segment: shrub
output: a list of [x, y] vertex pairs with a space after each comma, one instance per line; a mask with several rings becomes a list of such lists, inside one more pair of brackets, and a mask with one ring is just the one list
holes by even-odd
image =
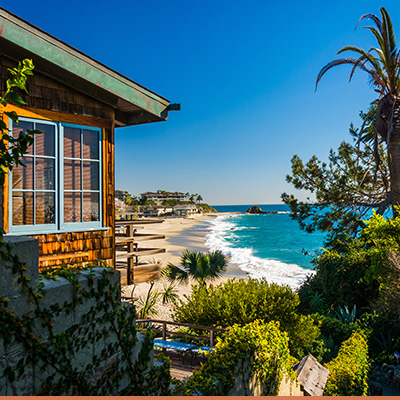
[[337, 319], [317, 314], [312, 315], [315, 321], [319, 321], [320, 325], [319, 326], [321, 334], [327, 337], [331, 337], [335, 344], [339, 345], [343, 343], [345, 340], [349, 339], [352, 334], [358, 327], [358, 325], [354, 323], [349, 324], [345, 324]]
[[249, 279], [248, 281], [232, 279], [226, 283], [207, 288], [194, 286], [190, 296], [185, 296], [187, 301], [177, 306], [174, 313], [175, 320], [198, 325], [209, 325], [227, 327], [237, 324], [243, 326], [258, 319], [266, 322], [279, 321], [282, 330], [287, 332], [290, 339], [289, 343], [291, 354], [298, 358], [303, 356], [319, 334], [319, 329], [313, 322], [312, 318], [301, 315], [296, 311], [299, 301], [298, 295], [293, 292], [290, 287], [267, 283], [265, 280]]
[[[398, 314], [398, 308], [391, 306], [398, 303], [399, 274], [400, 258], [395, 256], [399, 253], [400, 245], [400, 217], [386, 219], [380, 215], [374, 214], [369, 220], [365, 221], [365, 226], [357, 238], [349, 238], [334, 243], [313, 260], [317, 274], [305, 281], [298, 292], [301, 300], [301, 310], [305, 312], [326, 311], [330, 308], [347, 305], [351, 306], [356, 305], [359, 312], [379, 308], [388, 309], [389, 313], [393, 311]], [[316, 309], [316, 296], [324, 300], [325, 310]]]
[[325, 301], [325, 312], [329, 308], [334, 308], [345, 305], [356, 306], [359, 311], [370, 305], [371, 300], [377, 298], [379, 291], [379, 284], [377, 280], [367, 279], [375, 252], [375, 249], [369, 248], [365, 248], [362, 243], [349, 241], [346, 245], [342, 244], [339, 249], [325, 250], [314, 262], [317, 274], [303, 283], [298, 292], [302, 303], [301, 310], [307, 312], [314, 312], [315, 309], [312, 304], [313, 297], [317, 293], [323, 297]]
[[368, 357], [368, 349], [367, 340], [363, 331], [358, 331], [353, 333], [349, 339], [343, 343], [336, 358], [324, 366], [330, 371], [324, 393], [327, 396], [358, 396], [367, 395], [368, 387], [368, 374], [369, 370]]
[[[194, 372], [185, 385], [179, 389], [186, 395], [198, 394], [207, 395], [227, 395], [234, 385], [236, 378], [240, 373], [248, 377], [248, 372], [252, 372], [263, 388], [264, 395], [276, 395], [279, 389], [280, 383], [284, 374], [296, 381], [296, 375], [292, 368], [295, 361], [290, 355], [288, 345], [288, 338], [286, 333], [280, 331], [278, 322], [271, 322], [266, 324], [258, 320], [244, 326], [234, 325], [215, 346], [215, 350], [210, 356], [208, 360], [199, 370]], [[247, 364], [251, 360], [255, 361]], [[246, 364], [249, 369], [245, 369]]]

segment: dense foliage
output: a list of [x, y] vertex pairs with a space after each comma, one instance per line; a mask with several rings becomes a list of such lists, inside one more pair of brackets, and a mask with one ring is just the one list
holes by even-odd
[[399, 351], [400, 334], [400, 217], [385, 219], [382, 215], [375, 214], [364, 223], [364, 227], [357, 238], [338, 241], [329, 249], [325, 249], [314, 261], [317, 273], [305, 281], [298, 291], [301, 302], [299, 309], [305, 313], [313, 313], [318, 312], [320, 316], [313, 315], [321, 324], [320, 328], [323, 336], [337, 346], [344, 340], [361, 324], [370, 331], [369, 346], [372, 360], [390, 362], [394, 361], [394, 351]]
[[363, 396], [367, 395], [368, 389], [368, 375], [369, 371], [368, 354], [368, 346], [366, 336], [361, 330], [353, 333], [349, 339], [342, 344], [337, 357], [325, 366], [329, 371], [328, 380], [325, 388], [324, 395], [329, 396]]
[[[390, 256], [399, 252], [400, 244], [400, 218], [387, 219], [375, 213], [369, 220], [365, 221], [363, 229], [357, 239], [348, 239], [338, 243], [330, 249], [324, 250], [314, 261], [317, 274], [305, 281], [299, 291], [303, 310], [311, 312], [320, 311], [326, 311], [341, 305], [356, 306], [361, 312], [373, 308], [380, 295], [391, 286], [396, 269], [392, 271], [390, 260]], [[313, 301], [318, 294], [320, 298], [319, 309], [315, 309]]]
[[226, 283], [210, 288], [193, 286], [191, 295], [183, 302], [175, 308], [174, 317], [177, 321], [200, 325], [227, 327], [237, 324], [243, 326], [258, 319], [266, 322], [279, 321], [282, 330], [288, 333], [290, 350], [292, 355], [299, 358], [305, 354], [319, 334], [319, 329], [313, 322], [312, 318], [298, 313], [299, 297], [287, 286], [282, 286], [275, 284], [269, 284], [266, 280], [249, 279], [248, 281], [232, 279]]
[[296, 382], [296, 377], [292, 368], [295, 362], [289, 353], [287, 334], [281, 331], [277, 322], [270, 322], [266, 324], [257, 320], [244, 326], [235, 325], [225, 333], [223, 337], [216, 345], [207, 362], [189, 378], [188, 382], [177, 388], [186, 395], [200, 394], [209, 396], [228, 395], [234, 384], [236, 379], [243, 377], [246, 394], [250, 394], [248, 384], [250, 374], [254, 374], [258, 382], [263, 388], [263, 395], [276, 395], [284, 374]]

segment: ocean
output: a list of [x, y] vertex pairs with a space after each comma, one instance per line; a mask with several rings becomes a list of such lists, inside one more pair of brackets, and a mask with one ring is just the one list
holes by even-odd
[[[264, 211], [278, 211], [277, 214], [248, 215], [240, 214], [224, 214], [207, 220], [206, 246], [212, 251], [219, 250], [229, 257], [230, 265], [248, 276], [254, 278], [265, 278], [270, 282], [275, 282], [281, 284], [287, 284], [296, 289], [307, 276], [314, 273], [311, 260], [316, 251], [322, 248], [324, 236], [319, 232], [308, 234], [300, 229], [297, 222], [292, 220], [289, 216], [289, 209], [287, 205], [282, 204], [270, 205], [257, 205]], [[233, 213], [244, 212], [253, 205], [221, 206], [211, 206], [219, 212], [224, 213]]]

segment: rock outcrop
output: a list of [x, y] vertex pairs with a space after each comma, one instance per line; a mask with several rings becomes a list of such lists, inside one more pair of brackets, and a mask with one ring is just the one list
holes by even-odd
[[279, 212], [275, 211], [261, 211], [263, 210], [259, 207], [254, 205], [246, 211], [246, 213], [253, 214], [276, 214]]

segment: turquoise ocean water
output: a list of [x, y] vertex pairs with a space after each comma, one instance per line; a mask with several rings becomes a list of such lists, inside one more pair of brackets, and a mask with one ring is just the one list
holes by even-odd
[[[297, 222], [290, 219], [288, 206], [281, 204], [275, 205], [257, 205], [264, 211], [278, 211], [278, 214], [253, 215], [233, 214], [220, 215], [208, 221], [206, 241], [206, 246], [212, 250], [220, 250], [230, 258], [230, 265], [234, 265], [251, 277], [258, 278], [265, 277], [268, 281], [298, 287], [308, 274], [313, 274], [311, 259], [316, 250], [320, 249], [323, 243], [323, 236], [320, 232], [309, 234], [300, 229]], [[218, 212], [225, 213], [244, 212], [253, 205], [240, 205], [236, 206], [213, 206]], [[307, 252], [312, 255], [305, 255], [303, 251]]]

